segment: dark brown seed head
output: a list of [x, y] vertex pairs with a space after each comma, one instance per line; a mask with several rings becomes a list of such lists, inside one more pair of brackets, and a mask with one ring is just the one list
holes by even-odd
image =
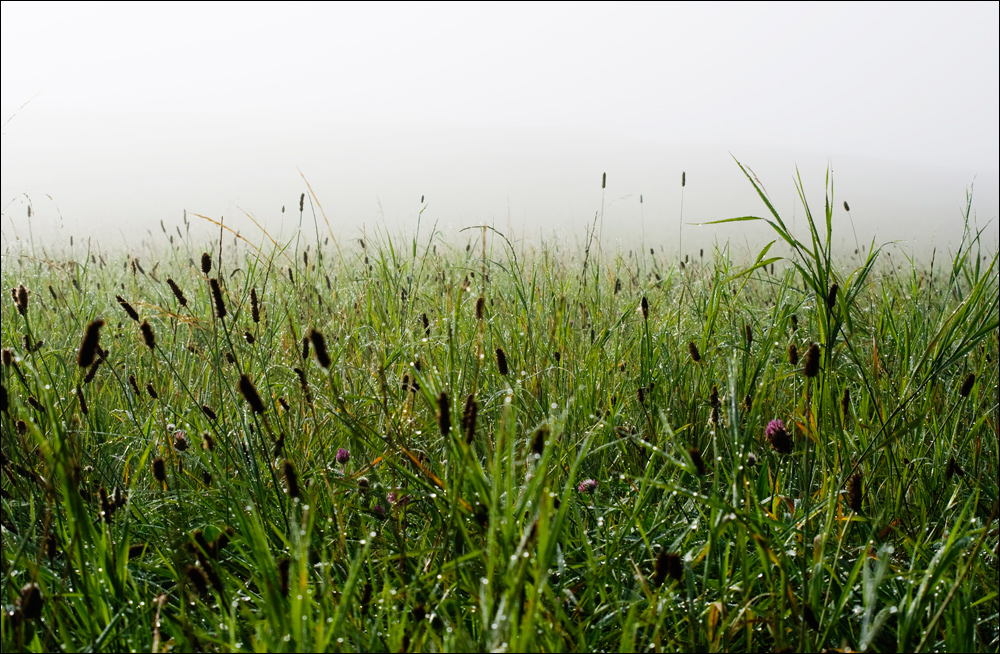
[[790, 365], [795, 366], [799, 363], [799, 357], [797, 348], [794, 343], [789, 345], [788, 352], [788, 357]]
[[28, 297], [29, 295], [27, 290], [23, 285], [19, 285], [17, 289], [14, 292], [14, 298], [16, 307], [18, 311], [22, 316], [26, 314], [28, 307]]
[[154, 459], [152, 464], [154, 479], [162, 484], [166, 482], [166, 468], [164, 460], [158, 457]]
[[155, 336], [152, 328], [149, 324], [147, 320], [143, 320], [140, 326], [140, 332], [145, 345], [151, 350], [155, 350]]
[[476, 314], [476, 319], [480, 321], [483, 320], [485, 304], [485, 299], [482, 295], [477, 299], [475, 312]]
[[806, 602], [803, 606], [803, 619], [810, 628], [817, 631], [820, 629], [820, 625], [811, 606]]
[[275, 441], [273, 445], [273, 456], [277, 458], [283, 455], [285, 442], [285, 435], [283, 431]]
[[792, 314], [790, 318], [791, 322], [792, 330], [793, 333], [797, 331], [798, 325], [798, 320], [797, 315], [793, 314]]
[[508, 364], [506, 355], [503, 349], [498, 347], [496, 350], [496, 356], [498, 369], [499, 373], [503, 376], [507, 376], [509, 372]]
[[967, 398], [970, 394], [972, 390], [976, 380], [976, 376], [974, 373], [970, 373], [966, 378], [961, 387], [959, 393], [962, 398]]
[[15, 430], [19, 436], [24, 436], [27, 434], [28, 428], [27, 424], [25, 420], [17, 420], [15, 424]]
[[256, 340], [253, 334], [249, 331], [244, 331], [244, 338], [246, 342], [250, 345], [254, 345]]
[[158, 399], [158, 395], [156, 391], [151, 382], [146, 384], [146, 389], [149, 396], [154, 400]]
[[681, 581], [683, 577], [683, 567], [681, 558], [678, 554], [661, 551], [656, 560], [652, 581], [656, 587], [661, 586], [668, 577], [677, 581]]
[[752, 328], [750, 324], [745, 324], [744, 331], [745, 340], [748, 347], [752, 345], [753, 337]]
[[213, 436], [208, 432], [204, 432], [202, 435], [202, 449], [207, 452], [214, 451], [215, 447], [215, 441]]
[[682, 172], [682, 188], [685, 187], [686, 183], [686, 172]]
[[647, 298], [644, 295], [641, 299], [640, 306], [643, 318], [644, 319], [648, 319], [649, 307]]
[[139, 394], [139, 390], [137, 381], [133, 373], [128, 375], [128, 381], [133, 390], [135, 394]]
[[308, 336], [302, 338], [302, 347], [301, 356], [303, 360], [307, 360], [309, 355], [310, 340]]
[[201, 267], [203, 274], [207, 275], [211, 272], [212, 264], [212, 257], [206, 252], [201, 255]]
[[841, 404], [842, 414], [845, 426], [851, 416], [851, 402], [850, 389], [846, 387], [841, 399]]
[[834, 283], [830, 288], [826, 300], [828, 308], [832, 309], [836, 303], [836, 299], [839, 288], [838, 284]]
[[621, 291], [622, 285], [620, 278], [616, 278], [615, 283], [614, 290], [614, 294], [616, 295]]
[[212, 277], [209, 281], [215, 309], [216, 316], [221, 320], [227, 316], [227, 310], [223, 298], [220, 285], [218, 279]]
[[946, 469], [946, 478], [950, 480], [953, 476], [964, 477], [966, 472], [959, 465], [954, 457], [950, 457], [948, 461]]
[[299, 379], [299, 383], [307, 402], [311, 403], [312, 401], [307, 379], [305, 372], [299, 368], [294, 368], [294, 371], [297, 375]]
[[699, 476], [703, 476], [707, 475], [707, 469], [701, 454], [700, 450], [696, 448], [693, 448], [688, 450], [689, 455], [696, 469]]
[[24, 619], [30, 621], [40, 619], [44, 602], [39, 588], [35, 583], [31, 583], [24, 586], [21, 590], [18, 603]]
[[818, 345], [812, 342], [807, 352], [803, 369], [803, 373], [806, 377], [811, 378], [815, 377], [819, 374], [820, 368], [820, 349]]
[[750, 413], [753, 407], [753, 400], [751, 394], [746, 394], [742, 403], [742, 407], [745, 413]]
[[254, 413], [262, 415], [265, 411], [265, 406], [261, 399], [255, 386], [247, 374], [241, 374], [239, 382], [239, 389], [241, 394]]
[[606, 188], [606, 172], [602, 174], [602, 190]]
[[208, 588], [208, 583], [204, 573], [201, 568], [195, 565], [189, 565], [186, 569], [186, 576], [189, 582], [195, 589], [200, 596], [206, 593]]
[[531, 447], [532, 452], [539, 456], [543, 454], [545, 446], [545, 442], [550, 433], [548, 426], [543, 425], [536, 430]]
[[423, 325], [425, 332], [425, 336], [428, 337], [430, 336], [430, 326], [428, 317], [425, 311], [421, 316], [421, 321]]
[[300, 490], [298, 477], [296, 469], [293, 463], [289, 460], [285, 460], [283, 466], [283, 470], [289, 497], [294, 498], [300, 498]]
[[438, 398], [438, 405], [439, 413], [438, 418], [440, 430], [443, 436], [447, 436], [450, 432], [451, 428], [450, 413], [450, 403], [449, 398], [446, 392], [442, 391]]
[[717, 385], [713, 385], [710, 395], [709, 399], [711, 407], [716, 408], [721, 407], [721, 402], [719, 396], [718, 389]]
[[279, 584], [279, 590], [283, 596], [287, 596], [289, 592], [289, 581], [291, 561], [287, 558], [283, 558], [278, 564]]
[[89, 415], [89, 409], [83, 392], [79, 384], [76, 389], [76, 393], [80, 408], [81, 412], [85, 415]]
[[78, 356], [78, 367], [85, 368], [89, 367], [94, 363], [99, 345], [100, 328], [105, 324], [103, 320], [97, 319], [88, 324], [83, 338], [81, 344]]
[[300, 204], [299, 202], [300, 210], [301, 214], [304, 210], [304, 205], [305, 193], [300, 194]]
[[478, 404], [472, 393], [467, 398], [463, 414], [463, 419], [462, 423], [463, 431], [465, 435], [466, 443], [471, 444], [474, 438], [478, 411]]
[[862, 509], [863, 491], [863, 477], [860, 472], [851, 476], [848, 482], [848, 505], [854, 513], [860, 513]]
[[845, 200], [843, 204], [845, 211], [849, 212], [850, 210], [849, 205]]
[[2, 362], [4, 367], [8, 367], [12, 366], [14, 362], [14, 357], [13, 352], [10, 348], [6, 348], [2, 350]]
[[138, 558], [142, 556], [147, 548], [147, 544], [143, 543], [138, 543], [130, 546], [128, 552], [128, 559], [130, 560]]
[[167, 283], [169, 287], [176, 299], [179, 305], [183, 307], [187, 307], [187, 300], [184, 294], [177, 284], [171, 278], [167, 278]]
[[696, 363], [701, 360], [701, 355], [695, 343], [693, 341], [689, 343], [688, 347], [691, 359]]
[[214, 422], [217, 420], [217, 416], [213, 409], [207, 405], [202, 405], [201, 409], [204, 414], [210, 421]]
[[637, 398], [640, 405], [644, 405], [646, 400], [645, 391], [645, 387], [639, 387], [637, 390]]
[[322, 333], [315, 329], [311, 329], [309, 336], [316, 354], [317, 361], [322, 368], [327, 369], [331, 368], [331, 360], [327, 351], [324, 337]]
[[119, 295], [116, 295], [116, 299], [122, 308], [125, 312], [133, 321], [138, 322], [139, 320], [139, 316], [135, 309], [123, 298]]
[[260, 310], [258, 297], [257, 293], [256, 288], [251, 288], [251, 315], [252, 319], [255, 324], [260, 322]]
[[44, 539], [43, 545], [46, 556], [49, 560], [54, 560], [58, 554], [59, 548], [59, 542], [55, 533], [50, 531]]

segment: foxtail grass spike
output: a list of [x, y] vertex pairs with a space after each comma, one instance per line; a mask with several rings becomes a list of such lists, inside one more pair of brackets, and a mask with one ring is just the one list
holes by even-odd
[[688, 452], [699, 476], [705, 477], [708, 472], [704, 461], [701, 454], [700, 450], [696, 448], [691, 448]]
[[818, 345], [812, 342], [807, 352], [803, 369], [803, 374], [808, 378], [814, 378], [819, 374], [820, 366], [820, 349]]
[[788, 357], [790, 365], [794, 366], [798, 365], [799, 360], [799, 356], [797, 348], [794, 343], [789, 345], [788, 352]]
[[470, 394], [467, 398], [463, 414], [463, 420], [462, 424], [463, 430], [467, 444], [471, 444], [475, 435], [478, 410], [478, 404], [473, 394]]
[[158, 457], [153, 460], [152, 465], [153, 476], [156, 481], [162, 484], [166, 482], [166, 466], [164, 460]]
[[88, 368], [94, 363], [97, 353], [99, 345], [100, 330], [105, 324], [103, 320], [97, 319], [88, 324], [80, 346], [78, 357], [78, 366], [82, 368]]
[[450, 401], [447, 392], [442, 391], [438, 398], [438, 418], [440, 431], [443, 436], [447, 436], [451, 432], [450, 409]]
[[155, 336], [152, 328], [146, 319], [140, 324], [140, 331], [144, 344], [151, 350], [155, 350]]
[[257, 293], [256, 288], [251, 288], [251, 316], [254, 323], [257, 324], [260, 322], [260, 310], [258, 297]]
[[853, 475], [848, 482], [848, 502], [849, 506], [854, 513], [859, 513], [862, 511], [863, 489], [863, 477], [860, 472]]
[[212, 264], [212, 257], [206, 252], [201, 255], [201, 269], [203, 274], [207, 275], [211, 272]]
[[241, 374], [239, 382], [239, 389], [241, 394], [254, 413], [262, 415], [265, 411], [265, 406], [254, 384], [247, 374]]
[[167, 283], [175, 298], [180, 306], [185, 307], [187, 306], [187, 299], [182, 291], [172, 278], [168, 278]]
[[322, 333], [315, 329], [311, 329], [309, 335], [311, 341], [316, 355], [317, 361], [321, 367], [328, 370], [331, 366], [331, 360], [327, 351], [325, 339]]
[[132, 305], [119, 295], [116, 295], [116, 299], [122, 308], [129, 317], [135, 322], [139, 322], [139, 316], [135, 309], [132, 306]]
[[218, 319], [224, 319], [227, 315], [227, 309], [225, 305], [219, 281], [215, 278], [211, 278], [209, 281], [215, 309], [215, 314]]
[[691, 360], [696, 363], [701, 361], [701, 355], [699, 350], [694, 342], [689, 342], [688, 348]]
[[300, 498], [300, 490], [298, 477], [296, 469], [292, 461], [286, 459], [283, 464], [283, 472], [285, 479], [289, 497], [294, 498]]
[[506, 355], [503, 349], [498, 347], [496, 350], [496, 355], [498, 370], [501, 376], [507, 376], [509, 372], [508, 364]]
[[966, 378], [963, 383], [959, 392], [960, 396], [963, 398], [967, 398], [970, 394], [972, 390], [976, 380], [976, 376], [974, 373], [970, 373]]
[[838, 284], [835, 283], [830, 287], [828, 295], [826, 300], [828, 308], [832, 309], [836, 305], [836, 301], [837, 295], [839, 288]]
[[648, 319], [649, 309], [649, 305], [646, 296], [643, 296], [641, 299], [640, 306], [642, 314], [644, 320]]

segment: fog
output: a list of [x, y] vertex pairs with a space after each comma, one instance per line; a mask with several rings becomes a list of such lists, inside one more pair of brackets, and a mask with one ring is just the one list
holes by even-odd
[[793, 181], [798, 169], [813, 212], [822, 214], [827, 170], [833, 179], [835, 240], [844, 252], [860, 243], [893, 241], [912, 253], [955, 247], [962, 234], [967, 191], [973, 187], [973, 219], [996, 249], [998, 201], [998, 5], [623, 6], [386, 6], [230, 5], [3, 5], [2, 246], [93, 238], [106, 248], [165, 238], [186, 213], [206, 237], [211, 225], [194, 214], [224, 221], [252, 241], [263, 239], [255, 221], [276, 238], [292, 238], [299, 223], [299, 194], [312, 189], [303, 225], [305, 237], [411, 236], [418, 220], [461, 242], [461, 228], [489, 223], [516, 241], [582, 244], [595, 225], [606, 248], [650, 247], [689, 254], [722, 241], [748, 253], [774, 237], [763, 225], [703, 225], [729, 217], [765, 214], [766, 208], [734, 160], [751, 167], [784, 219], [805, 235], [804, 212]]

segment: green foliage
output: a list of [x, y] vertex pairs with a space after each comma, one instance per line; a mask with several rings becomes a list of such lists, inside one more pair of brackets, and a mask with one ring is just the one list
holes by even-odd
[[[817, 223], [802, 193], [810, 235], [801, 241], [787, 227], [752, 174], [743, 169], [770, 211], [766, 221], [778, 235], [746, 269], [734, 272], [727, 250], [678, 268], [654, 256], [567, 254], [551, 244], [525, 252], [488, 227], [468, 231], [468, 246], [451, 247], [437, 233], [402, 244], [382, 236], [352, 245], [294, 242], [259, 247], [238, 239], [215, 243], [203, 274], [199, 248], [184, 239], [138, 259], [105, 253], [37, 254], [3, 261], [3, 288], [28, 290], [26, 311], [19, 311], [18, 294], [2, 304], [3, 385], [8, 408], [2, 415], [2, 651], [525, 651], [667, 651], [849, 648], [873, 650], [995, 651], [998, 646], [997, 516], [998, 440], [998, 268], [971, 231], [947, 267], [898, 266], [874, 243], [854, 269], [832, 254], [832, 188]], [[77, 351], [89, 322], [103, 318], [96, 369], [78, 367]], [[787, 361], [789, 344], [805, 354], [815, 341], [822, 360], [815, 378]], [[773, 451], [764, 428], [782, 419], [795, 445], [790, 455]], [[221, 319], [208, 279], [216, 280], [227, 310]], [[139, 323], [125, 314], [116, 294], [136, 309]], [[140, 332], [143, 319], [153, 328], [155, 345]], [[498, 349], [510, 369], [500, 374]]]

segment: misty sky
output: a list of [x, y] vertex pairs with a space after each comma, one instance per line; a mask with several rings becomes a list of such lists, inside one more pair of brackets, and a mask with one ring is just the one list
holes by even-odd
[[[752, 166], [782, 212], [803, 216], [791, 179], [798, 165], [815, 208], [821, 209], [824, 171], [833, 165], [837, 203], [848, 199], [859, 238], [900, 239], [918, 248], [957, 240], [967, 187], [975, 182], [974, 212], [996, 247], [1000, 148], [998, 4], [557, 4], [553, 5], [29, 4], [2, 3], [2, 169], [0, 193], [4, 247], [27, 234], [27, 205], [33, 207], [32, 230], [51, 238], [97, 234], [109, 248], [179, 223], [183, 210], [220, 218], [249, 235], [256, 229], [243, 212], [286, 237], [298, 221], [297, 202], [308, 178], [339, 239], [382, 230], [411, 234], [425, 195], [424, 219], [448, 230], [488, 222], [513, 235], [582, 241], [602, 202], [600, 175], [607, 172], [604, 237], [676, 248], [681, 171], [687, 171], [683, 221], [693, 223], [765, 211], [731, 157]], [[749, 243], [767, 232], [685, 225], [684, 242], [704, 244], [735, 237]], [[848, 222], [837, 236], [855, 242]]]

